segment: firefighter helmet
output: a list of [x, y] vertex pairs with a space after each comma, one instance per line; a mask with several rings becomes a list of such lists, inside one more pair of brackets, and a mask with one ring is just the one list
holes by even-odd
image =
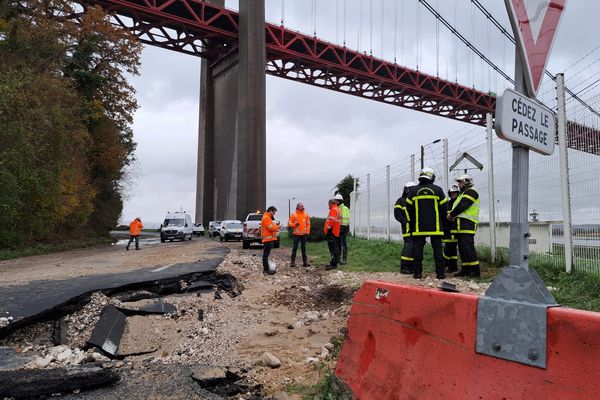
[[419, 176], [419, 179], [426, 179], [431, 181], [432, 182], [436, 181], [435, 180], [435, 174], [433, 169], [428, 167], [421, 169]]
[[473, 178], [471, 175], [467, 174], [463, 174], [456, 178], [457, 183], [458, 182], [462, 182], [466, 185], [468, 186], [473, 185]]
[[448, 193], [456, 192], [460, 192], [460, 189], [458, 185], [456, 184], [452, 184], [448, 190]]

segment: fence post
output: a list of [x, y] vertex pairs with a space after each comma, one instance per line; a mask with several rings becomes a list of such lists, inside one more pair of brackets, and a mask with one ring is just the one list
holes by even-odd
[[565, 257], [566, 271], [571, 272], [573, 263], [572, 252], [571, 206], [570, 199], [570, 188], [568, 158], [566, 126], [565, 91], [564, 82], [564, 74], [561, 73], [556, 75], [557, 92], [558, 120], [557, 126], [558, 130], [559, 148], [559, 155], [561, 182], [561, 189], [563, 220], [563, 227], [565, 250]]
[[486, 117], [487, 147], [488, 157], [488, 193], [489, 215], [490, 245], [490, 255], [492, 263], [496, 261], [496, 241], [495, 218], [495, 208], [494, 185], [493, 158], [493, 131], [492, 114], [487, 112]]
[[370, 178], [370, 174], [367, 174], [367, 240], [370, 240], [371, 228], [371, 191]]
[[444, 172], [443, 177], [443, 181], [445, 185], [444, 190], [448, 190], [449, 186], [449, 167], [448, 146], [448, 139], [446, 138], [444, 139], [443, 140], [443, 158], [444, 156], [443, 164]]
[[411, 163], [411, 181], [415, 181], [415, 155], [413, 154], [412, 153], [410, 157]]
[[353, 188], [351, 208], [352, 218], [351, 220], [352, 222], [351, 226], [352, 236], [355, 236], [356, 219], [357, 201], [357, 178], [354, 178], [353, 183]]
[[386, 165], [386, 208], [385, 212], [386, 220], [386, 229], [387, 241], [390, 242], [391, 240], [391, 236], [390, 227], [391, 229], [390, 220], [390, 201], [391, 203], [390, 194], [391, 190], [390, 171], [390, 165]]

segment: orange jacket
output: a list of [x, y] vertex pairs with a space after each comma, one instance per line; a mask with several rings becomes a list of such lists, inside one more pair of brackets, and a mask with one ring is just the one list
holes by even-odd
[[139, 236], [143, 227], [143, 225], [141, 221], [137, 219], [134, 219], [130, 224], [130, 235], [133, 236]]
[[329, 205], [329, 213], [326, 222], [324, 226], [324, 233], [327, 234], [328, 230], [332, 228], [332, 232], [335, 237], [339, 237], [340, 233], [341, 219], [341, 214], [339, 209], [336, 204]]
[[275, 224], [270, 214], [269, 213], [265, 213], [261, 221], [261, 233], [262, 243], [264, 243], [277, 240], [277, 234], [279, 230], [279, 225]]
[[308, 214], [304, 211], [300, 211], [296, 210], [296, 212], [291, 215], [288, 223], [288, 227], [293, 228], [293, 234], [299, 236], [308, 235], [310, 232], [310, 218]]

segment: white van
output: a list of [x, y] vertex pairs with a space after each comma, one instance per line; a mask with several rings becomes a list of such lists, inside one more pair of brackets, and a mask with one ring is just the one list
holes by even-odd
[[192, 240], [193, 234], [193, 225], [191, 217], [189, 214], [182, 212], [168, 212], [161, 227], [161, 231], [160, 238], [163, 243], [167, 240], [173, 241], [174, 239], [187, 240], [185, 239]]

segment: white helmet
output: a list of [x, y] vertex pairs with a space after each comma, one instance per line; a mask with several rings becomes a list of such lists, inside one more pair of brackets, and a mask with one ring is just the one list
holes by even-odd
[[458, 182], [462, 182], [467, 185], [472, 185], [473, 183], [473, 178], [471, 175], [467, 174], [463, 174], [456, 178], [457, 183]]
[[419, 179], [427, 179], [431, 181], [432, 182], [434, 182], [435, 178], [435, 174], [433, 169], [432, 168], [426, 167], [421, 170], [419, 175]]
[[413, 181], [410, 181], [408, 182], [404, 185], [404, 188], [408, 188], [413, 187], [418, 185]]
[[341, 194], [337, 193], [333, 198], [334, 200], [343, 201], [343, 196]]
[[457, 184], [452, 184], [449, 189], [448, 191], [449, 193], [456, 192], [460, 192], [460, 188], [459, 187]]

